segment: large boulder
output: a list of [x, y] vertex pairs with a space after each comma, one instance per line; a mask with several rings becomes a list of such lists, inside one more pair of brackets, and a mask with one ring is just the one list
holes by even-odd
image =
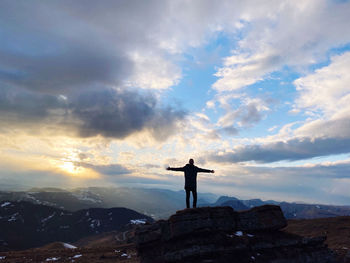
[[206, 208], [188, 209], [179, 211], [174, 215], [169, 218], [168, 222], [170, 230], [169, 234], [170, 234], [169, 238], [172, 238], [189, 234], [196, 232], [210, 229], [212, 231], [231, 231], [237, 228], [238, 213], [234, 211], [231, 207], [214, 207], [210, 209]]
[[244, 231], [272, 230], [278, 230], [283, 228], [287, 226], [287, 222], [280, 207], [275, 205], [264, 205], [262, 206], [255, 207], [249, 210], [239, 212], [239, 217], [238, 221], [237, 228]]
[[319, 263], [334, 262], [333, 255], [324, 244], [324, 238], [305, 238], [280, 231], [287, 224], [280, 207], [272, 205], [266, 205], [248, 210], [239, 212], [234, 211], [231, 207], [208, 207], [182, 210], [173, 215], [167, 220], [162, 220], [150, 225], [141, 226], [136, 232], [136, 243], [141, 263], [194, 262], [203, 263], [216, 262], [214, 263], [238, 262], [243, 263], [247, 262], [304, 263], [318, 262]]

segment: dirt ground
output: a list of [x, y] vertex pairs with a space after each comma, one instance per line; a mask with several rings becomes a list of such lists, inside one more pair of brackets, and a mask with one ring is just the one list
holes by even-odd
[[[84, 246], [74, 249], [63, 248], [61, 243], [56, 242], [39, 248], [20, 251], [0, 252], [0, 263], [10, 262], [13, 263], [42, 262], [77, 262], [75, 263], [85, 262], [94, 263], [99, 262], [106, 263], [113, 262], [140, 263], [134, 243], [119, 245], [114, 242], [115, 233], [109, 233], [100, 236], [88, 238], [75, 245]], [[339, 263], [350, 263], [350, 217], [336, 217], [334, 218], [328, 218], [301, 220], [288, 220], [288, 226], [282, 230], [288, 232], [304, 236], [327, 236], [326, 242], [327, 246], [338, 254]], [[110, 247], [106, 244], [115, 244]]]
[[327, 238], [325, 243], [327, 244], [329, 248], [336, 252], [339, 256], [339, 262], [350, 263], [350, 216], [341, 216], [343, 217], [326, 218], [312, 219], [288, 220], [288, 226], [283, 230], [285, 231], [299, 235], [309, 237], [322, 236], [326, 236]]
[[111, 247], [89, 248], [64, 249], [60, 248], [43, 248], [18, 251], [4, 252], [0, 252], [0, 263], [10, 262], [13, 263], [42, 262], [70, 262], [83, 263], [81, 262], [92, 263], [100, 262], [107, 263], [112, 262], [135, 263], [139, 263], [135, 247], [132, 243], [127, 245], [123, 245]]

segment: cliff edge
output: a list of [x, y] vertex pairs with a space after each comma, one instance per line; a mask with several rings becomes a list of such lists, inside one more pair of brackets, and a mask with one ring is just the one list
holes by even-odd
[[136, 232], [136, 244], [141, 263], [157, 263], [194, 262], [198, 263], [255, 262], [294, 263], [328, 263], [335, 262], [335, 256], [324, 243], [326, 237], [307, 238], [279, 231], [288, 224], [279, 206], [265, 205], [248, 210], [238, 212], [229, 207], [205, 207], [178, 211], [167, 220], [161, 220], [149, 225], [142, 226]]

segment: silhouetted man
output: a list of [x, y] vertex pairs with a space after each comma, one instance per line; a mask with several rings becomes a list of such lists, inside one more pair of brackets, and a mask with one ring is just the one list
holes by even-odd
[[183, 171], [185, 176], [185, 188], [184, 186], [186, 193], [186, 204], [187, 208], [190, 208], [190, 194], [192, 191], [193, 199], [193, 208], [196, 208], [197, 198], [197, 185], [196, 181], [198, 172], [212, 173], [216, 172], [213, 170], [209, 170], [200, 168], [194, 165], [194, 160], [190, 159], [188, 165], [187, 163], [184, 167], [174, 168], [168, 167], [167, 170], [178, 171]]

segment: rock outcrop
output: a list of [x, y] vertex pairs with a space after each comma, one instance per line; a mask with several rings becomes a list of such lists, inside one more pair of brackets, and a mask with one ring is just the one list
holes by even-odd
[[324, 244], [325, 237], [311, 238], [306, 238], [280, 231], [287, 223], [279, 206], [267, 205], [240, 212], [235, 211], [230, 207], [208, 207], [182, 210], [173, 215], [167, 220], [160, 220], [153, 224], [140, 227], [136, 232], [136, 243], [141, 263], [193, 262], [204, 263], [248, 262], [301, 263], [317, 262], [318, 263], [335, 262], [333, 254]]

